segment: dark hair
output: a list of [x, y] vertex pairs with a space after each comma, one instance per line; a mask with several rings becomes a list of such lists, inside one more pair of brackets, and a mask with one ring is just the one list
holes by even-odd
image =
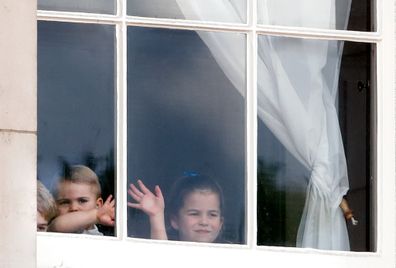
[[221, 215], [223, 212], [223, 205], [224, 207], [223, 194], [220, 185], [214, 180], [207, 176], [194, 173], [192, 173], [177, 180], [176, 180], [171, 190], [168, 206], [169, 216], [177, 216], [178, 212], [184, 205], [185, 200], [188, 195], [193, 192], [199, 190], [207, 190], [212, 192], [218, 195], [219, 199], [220, 211]]

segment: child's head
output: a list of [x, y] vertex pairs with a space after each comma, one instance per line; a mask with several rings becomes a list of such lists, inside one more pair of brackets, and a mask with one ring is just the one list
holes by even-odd
[[215, 242], [219, 235], [223, 224], [223, 196], [220, 186], [213, 180], [205, 176], [194, 174], [195, 175], [184, 177], [176, 182], [172, 190], [169, 206], [170, 224], [178, 233], [179, 240], [185, 241], [202, 242], [210, 243]]
[[98, 177], [97, 176], [94, 171], [87, 167], [82, 165], [76, 165], [68, 168], [66, 174], [60, 179], [58, 184], [56, 201], [58, 206], [58, 211], [60, 215], [76, 211], [84, 211], [103, 206], [103, 201], [101, 197], [101, 189]]
[[37, 231], [46, 231], [48, 226], [48, 223], [56, 216], [57, 212], [56, 204], [53, 197], [46, 187], [38, 180], [37, 181]]

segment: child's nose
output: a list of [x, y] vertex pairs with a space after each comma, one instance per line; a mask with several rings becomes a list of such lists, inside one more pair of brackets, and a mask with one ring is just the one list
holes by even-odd
[[200, 217], [200, 224], [203, 225], [208, 225], [208, 220], [207, 216], [204, 215]]
[[76, 202], [72, 202], [70, 205], [69, 210], [71, 212], [78, 211], [78, 204]]

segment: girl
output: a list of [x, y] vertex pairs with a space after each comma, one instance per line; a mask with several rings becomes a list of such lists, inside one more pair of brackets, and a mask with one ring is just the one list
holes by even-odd
[[[180, 178], [174, 185], [171, 192], [168, 213], [171, 230], [174, 235], [173, 239], [184, 241], [213, 243], [211, 242], [219, 242], [219, 237], [223, 224], [223, 195], [220, 187], [215, 181], [208, 177], [192, 173], [187, 176]], [[149, 216], [151, 229], [151, 239], [168, 239], [166, 232], [164, 220], [164, 200], [159, 186], [155, 186], [155, 194], [148, 190], [142, 182], [138, 180], [139, 189], [132, 184], [130, 185], [129, 194], [137, 203], [128, 203], [128, 206], [142, 210]]]

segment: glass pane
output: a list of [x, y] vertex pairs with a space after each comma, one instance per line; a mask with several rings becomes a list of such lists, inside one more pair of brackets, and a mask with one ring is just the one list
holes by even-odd
[[41, 10], [64, 11], [77, 12], [95, 13], [110, 14], [115, 14], [116, 10], [116, 0], [38, 0], [38, 9]]
[[[128, 173], [129, 183], [137, 184], [137, 179], [141, 179], [148, 189], [153, 193], [155, 185], [159, 185], [165, 200], [165, 214], [168, 239], [188, 241], [228, 243], [245, 243], [245, 94], [246, 82], [245, 35], [238, 34], [140, 28], [130, 27], [128, 32]], [[144, 238], [157, 238], [150, 235], [149, 218], [142, 210], [132, 208], [128, 209], [128, 236]], [[209, 222], [202, 223], [197, 236], [187, 234], [194, 227], [182, 225], [184, 213], [189, 205], [198, 220], [209, 216]], [[135, 198], [130, 193], [128, 200], [133, 204], [141, 201], [141, 193], [135, 191]], [[202, 206], [194, 207], [191, 200], [195, 197]], [[222, 58], [220, 51], [230, 53], [228, 58]], [[159, 215], [164, 211], [160, 208]]]
[[143, 1], [137, 0], [127, 0], [127, 14], [133, 16], [161, 18], [182, 19], [205, 21], [230, 22], [233, 23], [246, 23], [246, 1], [242, 0], [232, 0], [228, 1], [216, 0], [190, 0], [186, 1], [182, 0], [147, 0]]
[[258, 168], [257, 172], [258, 188], [258, 232], [257, 237], [259, 245], [293, 246], [340, 250], [371, 251], [375, 249], [373, 234], [374, 218], [373, 191], [371, 179], [374, 175], [373, 164], [374, 111], [373, 107], [374, 99], [371, 64], [372, 46], [368, 44], [336, 41], [308, 40], [290, 38], [259, 36], [258, 82]]
[[307, 27], [329, 29], [363, 31], [369, 31], [374, 30], [371, 5], [371, 0], [354, 1], [348, 0], [325, 1], [307, 0], [258, 0], [258, 22], [264, 24], [299, 27]]
[[[115, 26], [50, 22], [39, 22], [38, 27], [38, 178], [53, 194], [56, 199], [59, 213], [63, 215], [67, 212], [76, 210], [85, 212], [96, 208], [100, 192], [103, 199], [107, 198], [110, 194], [114, 195], [114, 178], [115, 172], [114, 151], [115, 127], [114, 64], [114, 52]], [[77, 197], [82, 197], [76, 191], [89, 189], [84, 194], [91, 198], [94, 192], [94, 205], [88, 201], [78, 200], [80, 204], [89, 202], [89, 206], [73, 208]], [[106, 235], [114, 235], [114, 228], [106, 226], [98, 225], [99, 231]], [[96, 226], [89, 224], [89, 228], [78, 229], [72, 226], [68, 232], [87, 233]], [[78, 187], [70, 191], [75, 197], [63, 194], [69, 185]], [[65, 221], [67, 225], [81, 222], [72, 218]], [[74, 174], [83, 174], [79, 180]], [[55, 227], [54, 231], [66, 231]], [[99, 181], [99, 186], [96, 177], [92, 172], [96, 173]], [[58, 221], [66, 218], [58, 217]], [[81, 165], [86, 167], [77, 168]]]

